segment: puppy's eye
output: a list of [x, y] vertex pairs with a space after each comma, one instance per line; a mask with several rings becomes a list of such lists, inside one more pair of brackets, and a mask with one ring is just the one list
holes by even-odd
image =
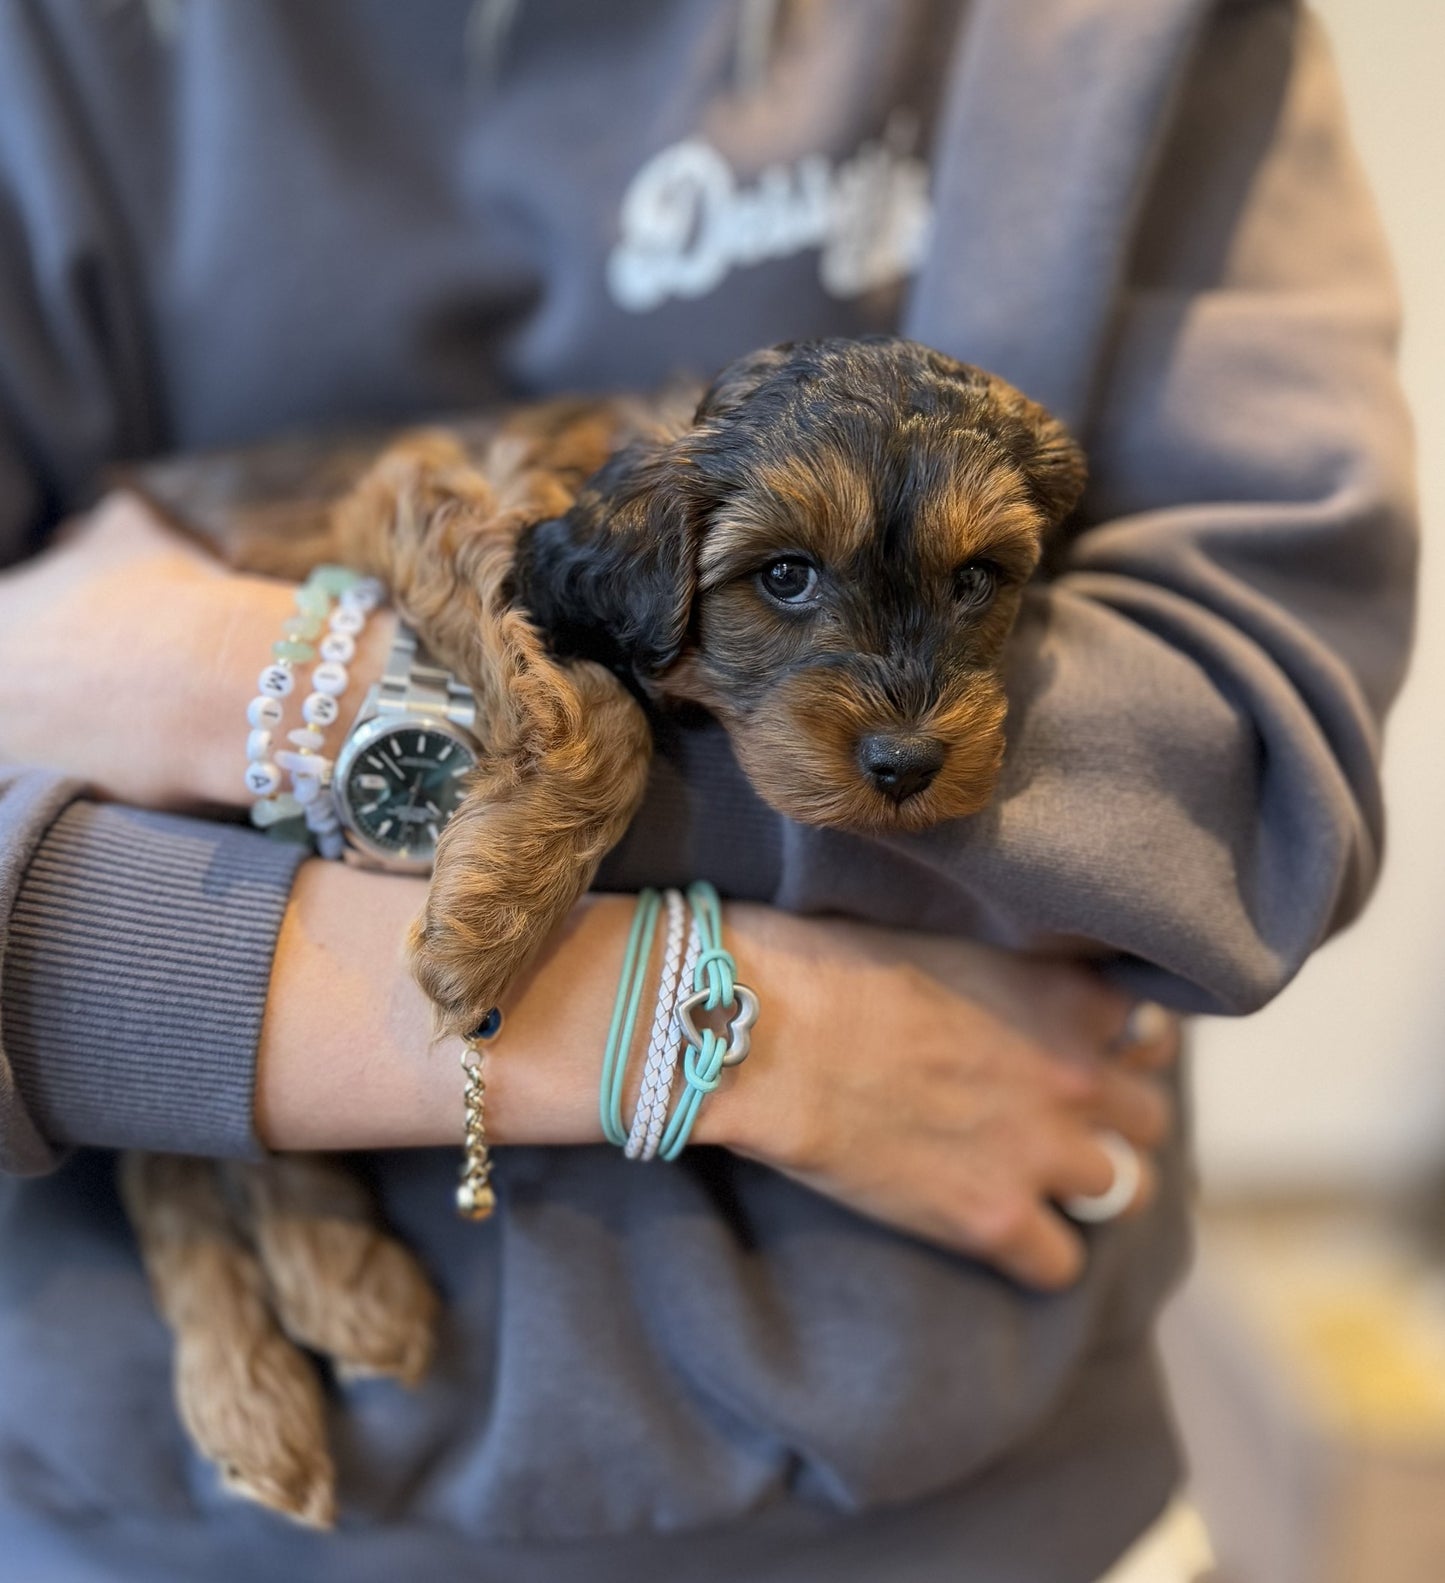
[[974, 608], [987, 604], [994, 596], [998, 583], [998, 572], [991, 562], [983, 561], [973, 561], [960, 566], [954, 573], [955, 597], [964, 605]]
[[758, 575], [761, 587], [771, 598], [782, 603], [797, 605], [807, 603], [817, 591], [818, 571], [810, 562], [798, 557], [782, 557], [769, 563]]

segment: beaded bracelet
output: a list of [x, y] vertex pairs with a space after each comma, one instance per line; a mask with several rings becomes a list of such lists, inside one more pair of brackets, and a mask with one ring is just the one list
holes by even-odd
[[[340, 698], [349, 684], [348, 664], [354, 658], [356, 638], [384, 593], [380, 583], [341, 566], [319, 566], [294, 593], [298, 613], [283, 622], [283, 637], [272, 645], [272, 661], [259, 673], [257, 694], [248, 707], [247, 767], [244, 784], [258, 799], [249, 814], [253, 823], [284, 839], [314, 840], [323, 857], [340, 857], [344, 846], [330, 783], [332, 760], [321, 756], [325, 731], [340, 715]], [[295, 665], [315, 660], [321, 658], [311, 675], [311, 690], [302, 703], [303, 725], [286, 733], [294, 750], [274, 750], [275, 733], [284, 719], [284, 700], [296, 689]], [[291, 790], [282, 791], [283, 771], [291, 775]]]

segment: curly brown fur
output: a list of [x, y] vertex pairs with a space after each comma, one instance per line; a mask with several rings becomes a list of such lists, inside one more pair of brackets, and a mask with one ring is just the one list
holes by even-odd
[[336, 549], [347, 562], [384, 579], [396, 603], [437, 655], [471, 686], [477, 698], [486, 753], [442, 834], [426, 905], [408, 940], [413, 971], [437, 1010], [438, 1030], [458, 1033], [475, 1026], [535, 956], [632, 820], [644, 792], [652, 742], [645, 718], [614, 677], [595, 663], [559, 664], [512, 595], [516, 539], [524, 526], [570, 504], [582, 479], [615, 438], [615, 427], [594, 410], [571, 422], [502, 425], [474, 465], [461, 445], [445, 432], [420, 432], [393, 445], [335, 513]]
[[222, 1166], [222, 1179], [231, 1185], [238, 1213], [264, 1270], [270, 1307], [286, 1334], [298, 1344], [329, 1357], [341, 1378], [391, 1377], [411, 1387], [423, 1378], [433, 1353], [438, 1302], [434, 1289], [411, 1252], [379, 1226], [371, 1196], [345, 1163], [316, 1155], [294, 1154]]
[[196, 1448], [218, 1468], [226, 1488], [307, 1526], [331, 1527], [335, 1514], [335, 1476], [326, 1438], [324, 1403], [314, 1367], [274, 1323], [260, 1264], [239, 1233], [223, 1199], [212, 1162], [187, 1158], [130, 1154], [121, 1158], [121, 1194], [137, 1235], [157, 1306], [175, 1336], [174, 1373], [176, 1398], [183, 1424]]

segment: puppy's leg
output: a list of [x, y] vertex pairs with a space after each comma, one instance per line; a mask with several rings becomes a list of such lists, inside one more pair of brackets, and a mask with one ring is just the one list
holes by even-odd
[[268, 1306], [264, 1274], [227, 1213], [214, 1163], [200, 1159], [130, 1153], [121, 1159], [121, 1196], [137, 1234], [157, 1306], [175, 1336], [175, 1389], [182, 1422], [198, 1451], [216, 1466], [227, 1489], [311, 1527], [330, 1528], [335, 1518], [334, 1471], [328, 1448], [323, 1400], [314, 1368], [278, 1328]]
[[564, 669], [543, 658], [518, 679], [510, 735], [476, 772], [467, 795], [442, 832], [428, 898], [409, 938], [412, 972], [437, 1009], [437, 1031], [463, 1033], [475, 1028], [535, 956], [591, 882], [604, 855], [621, 839], [643, 798], [651, 750], [651, 734], [641, 710], [608, 672], [588, 663]]
[[463, 801], [442, 832], [427, 901], [410, 939], [413, 972], [438, 1009], [439, 1031], [468, 1031], [496, 1004], [591, 881], [601, 860], [626, 830], [643, 796], [651, 750], [651, 733], [639, 706], [610, 672], [590, 662], [564, 666], [552, 658], [527, 616], [514, 605], [511, 585], [516, 538], [524, 525], [568, 510], [586, 466], [605, 448], [597, 434], [583, 441], [569, 428], [566, 468], [536, 466], [539, 457], [564, 454], [556, 436], [529, 452], [524, 435], [509, 466], [495, 465], [487, 476], [471, 466], [459, 441], [443, 431], [417, 433], [392, 448], [336, 512], [346, 560], [385, 580], [431, 650], [472, 687], [478, 699], [484, 754]]
[[269, 1285], [272, 1306], [286, 1333], [300, 1344], [332, 1357], [343, 1377], [391, 1376], [411, 1386], [422, 1378], [432, 1355], [438, 1299], [416, 1258], [379, 1226], [370, 1193], [342, 1163], [315, 1155], [292, 1154], [252, 1163], [228, 1163], [224, 1170], [236, 1188]]

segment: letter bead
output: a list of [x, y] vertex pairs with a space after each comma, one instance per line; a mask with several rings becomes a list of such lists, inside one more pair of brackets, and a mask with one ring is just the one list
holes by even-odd
[[319, 728], [328, 727], [336, 721], [340, 707], [336, 698], [324, 692], [313, 692], [304, 700], [302, 712], [304, 719], [310, 724]]
[[317, 665], [312, 673], [311, 681], [315, 691], [327, 695], [335, 696], [344, 692], [349, 682], [349, 677], [344, 665], [328, 662]]
[[282, 783], [282, 773], [275, 763], [263, 760], [249, 763], [245, 772], [245, 783], [247, 790], [257, 797], [267, 797], [278, 791]]
[[328, 623], [331, 632], [353, 636], [359, 633], [365, 625], [366, 616], [364, 611], [341, 603], [330, 615]]
[[340, 602], [343, 607], [360, 611], [364, 615], [370, 614], [379, 604], [384, 594], [384, 586], [375, 578], [364, 578], [340, 595]]
[[346, 632], [334, 631], [329, 633], [320, 641], [319, 650], [322, 661], [347, 665], [354, 659], [356, 646], [354, 637]]
[[284, 710], [279, 698], [263, 694], [253, 699], [248, 706], [247, 719], [250, 726], [256, 729], [273, 729], [281, 724], [284, 714]]
[[269, 757], [274, 738], [272, 731], [257, 728], [248, 733], [246, 748], [246, 755], [249, 761], [265, 760]]
[[283, 698], [290, 695], [294, 688], [295, 680], [290, 664], [273, 664], [267, 666], [262, 670], [258, 679], [258, 689], [262, 694], [275, 699]]

